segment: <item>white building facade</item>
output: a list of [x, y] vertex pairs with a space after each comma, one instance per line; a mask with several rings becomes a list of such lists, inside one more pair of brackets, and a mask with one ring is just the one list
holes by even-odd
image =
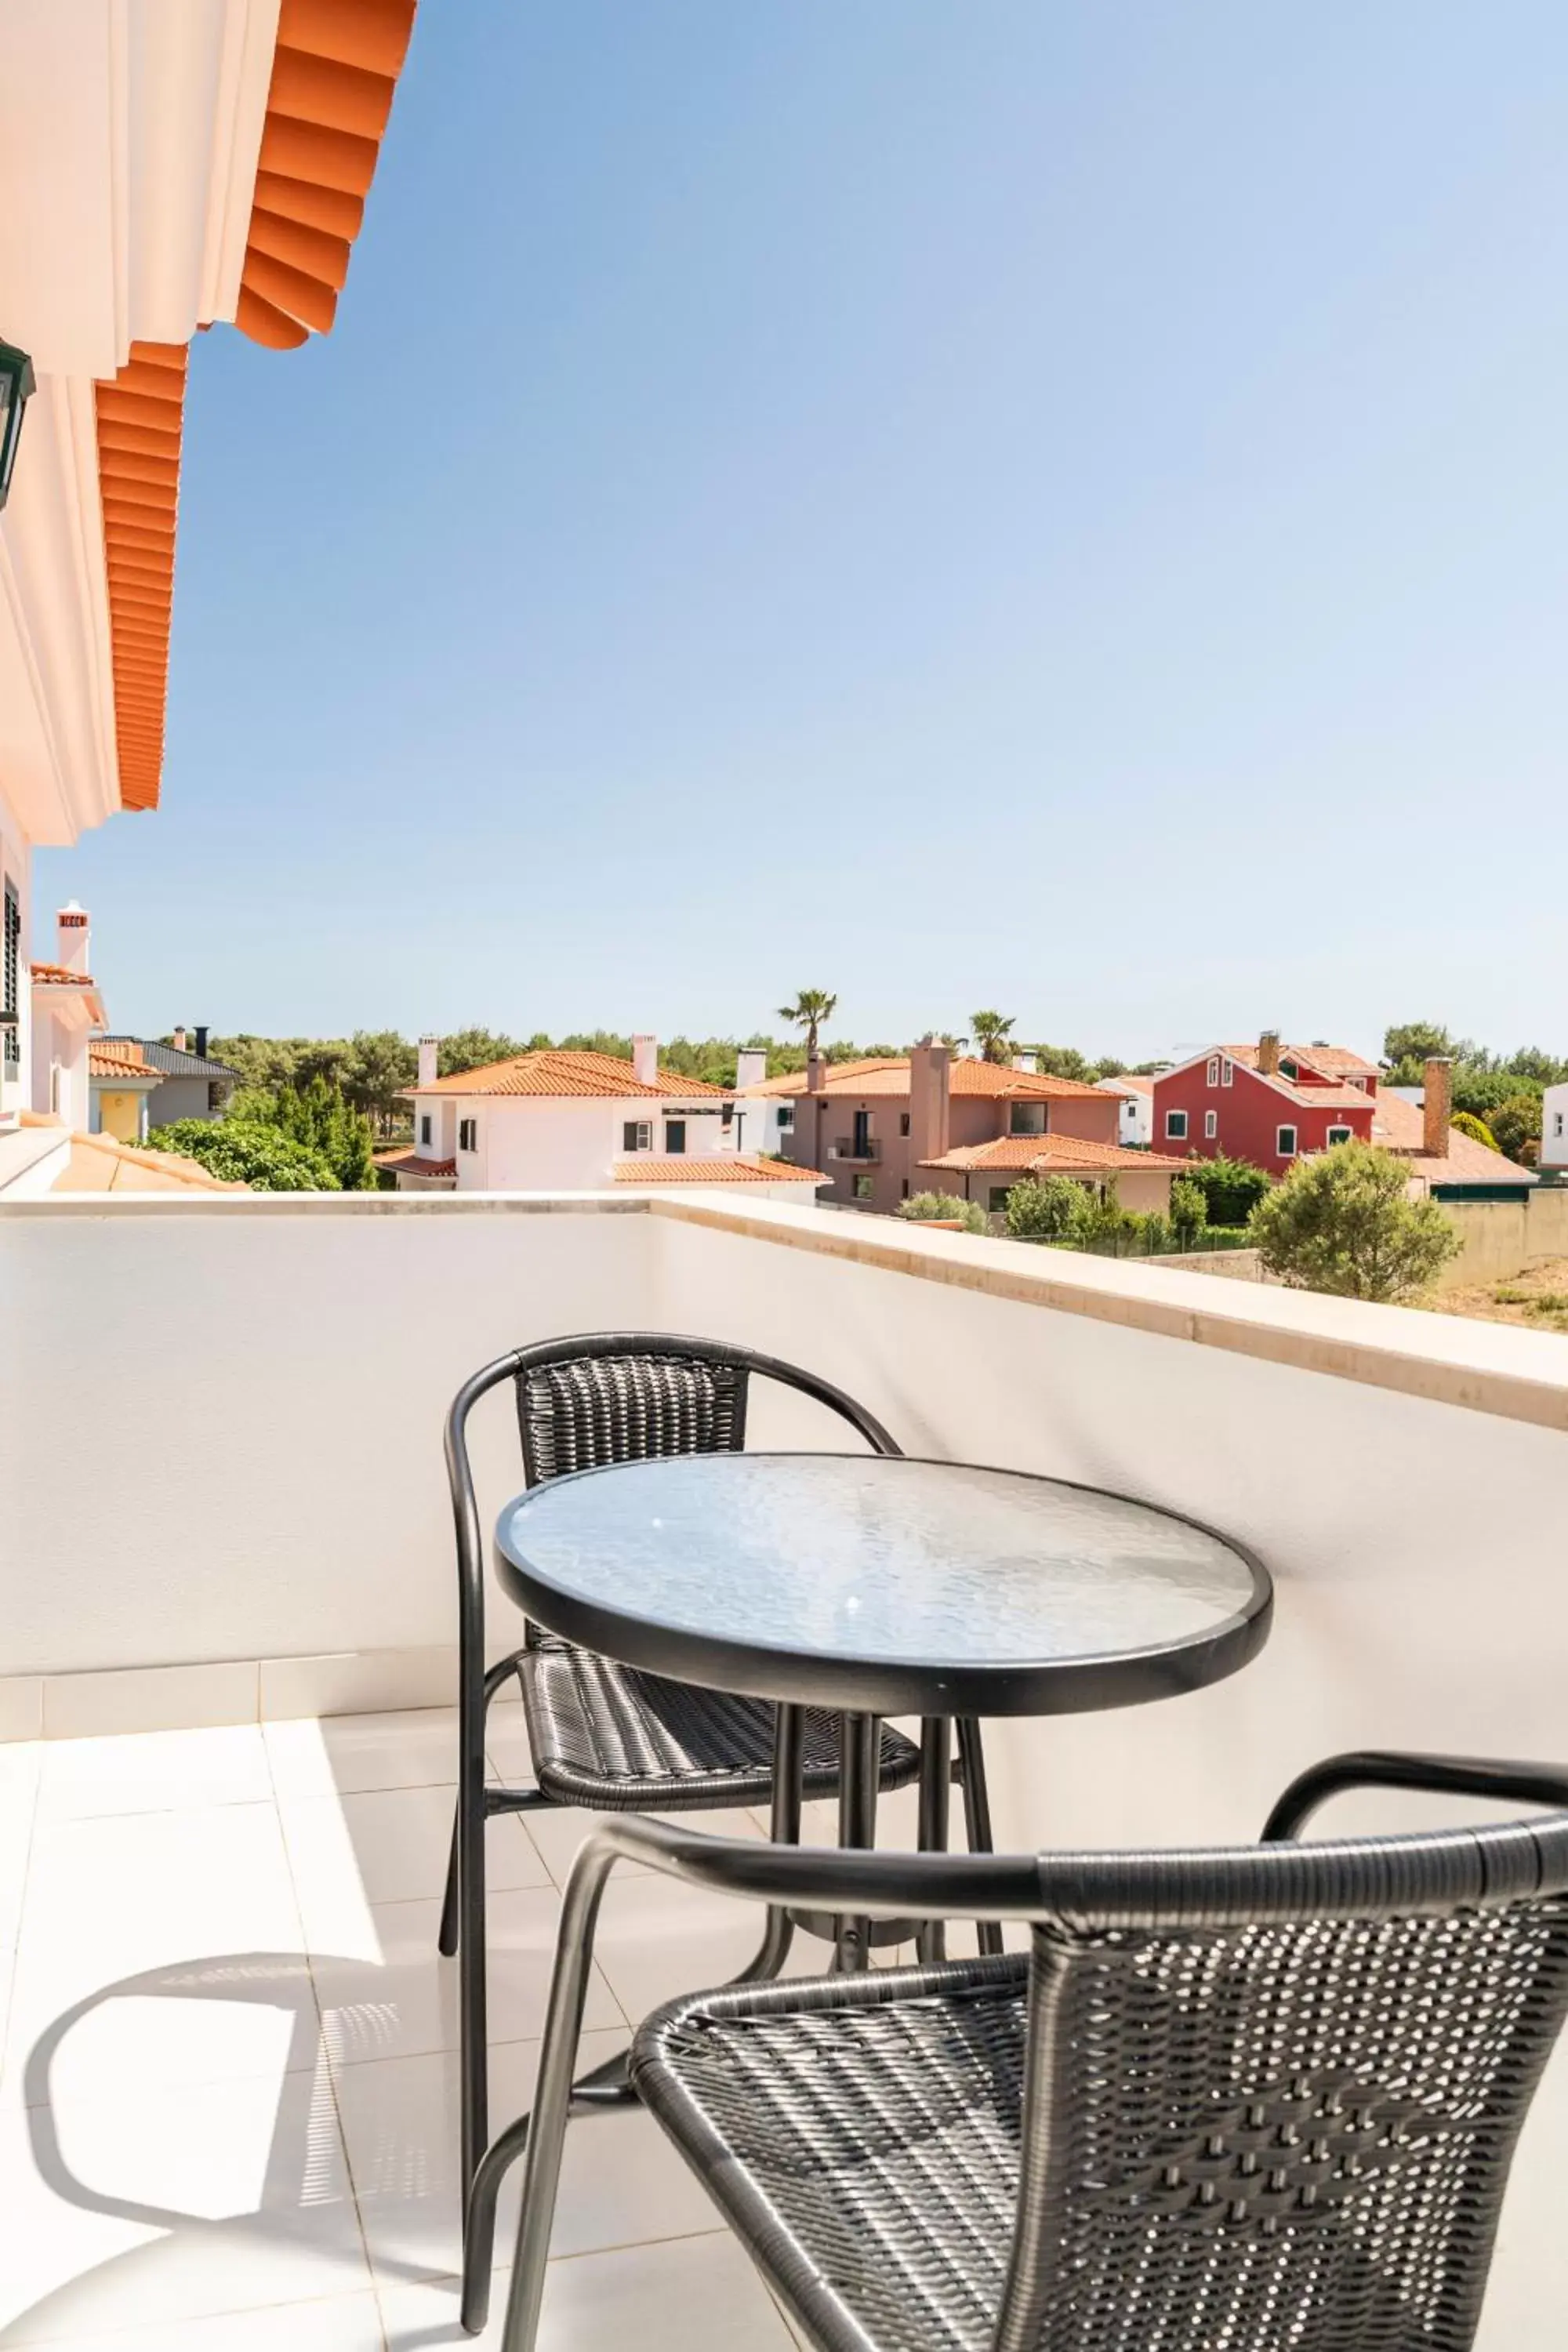
[[1568, 1084], [1559, 1084], [1544, 1089], [1542, 1103], [1542, 1128], [1539, 1165], [1542, 1171], [1568, 1171]]

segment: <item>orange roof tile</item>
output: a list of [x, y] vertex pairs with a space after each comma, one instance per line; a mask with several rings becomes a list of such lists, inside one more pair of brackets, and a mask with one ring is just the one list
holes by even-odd
[[147, 1064], [139, 1045], [118, 1040], [90, 1040], [89, 1047], [89, 1078], [143, 1080], [152, 1085], [161, 1083], [163, 1074]]
[[423, 1158], [414, 1150], [399, 1149], [373, 1155], [374, 1166], [429, 1179], [455, 1178], [457, 1171], [456, 1159], [430, 1160]]
[[[1303, 1045], [1286, 1044], [1280, 1049], [1282, 1058], [1308, 1066], [1329, 1077], [1379, 1076], [1379, 1066], [1345, 1047], [1328, 1045]], [[1219, 1046], [1215, 1049], [1256, 1070], [1260, 1050], [1257, 1043]]]
[[35, 961], [30, 966], [31, 976], [35, 983], [55, 986], [91, 989], [97, 984], [89, 976], [53, 963]]
[[796, 1181], [815, 1186], [828, 1181], [818, 1172], [790, 1163], [734, 1153], [663, 1157], [640, 1157], [616, 1160], [614, 1173], [616, 1183], [752, 1183]]
[[[331, 328], [412, 28], [416, 0], [282, 0], [235, 324], [252, 340], [276, 349], [291, 348]], [[125, 365], [95, 389], [121, 800], [126, 809], [156, 808], [161, 789], [174, 557], [188, 345], [133, 341]]]
[[1425, 1121], [1423, 1108], [1394, 1094], [1380, 1093], [1374, 1100], [1372, 1139], [1376, 1145], [1411, 1161], [1413, 1171], [1433, 1183], [1488, 1183], [1534, 1184], [1534, 1174], [1455, 1128], [1450, 1130], [1447, 1157], [1430, 1157], [1425, 1150]]
[[72, 1131], [68, 1163], [52, 1187], [52, 1192], [160, 1192], [205, 1191], [223, 1192], [248, 1192], [247, 1184], [216, 1179], [193, 1160], [177, 1154], [140, 1150], [105, 1135]]
[[734, 1091], [659, 1067], [657, 1085], [644, 1085], [636, 1078], [632, 1062], [595, 1052], [539, 1049], [433, 1082], [430, 1086], [404, 1090], [411, 1095], [505, 1097], [591, 1097], [733, 1100]]
[[923, 1167], [966, 1171], [1065, 1172], [1104, 1170], [1183, 1171], [1187, 1165], [1183, 1160], [1063, 1135], [1003, 1137], [983, 1144], [954, 1149], [941, 1158], [919, 1162]]
[[[1000, 1099], [1036, 1100], [1100, 1097], [1101, 1090], [1096, 1086], [963, 1057], [952, 1061], [949, 1080], [950, 1095]], [[908, 1056], [856, 1060], [826, 1066], [823, 1093], [828, 1097], [848, 1095], [868, 1098], [905, 1097], [910, 1092], [910, 1062]], [[748, 1096], [804, 1097], [809, 1090], [805, 1072], [762, 1082], [745, 1090]]]

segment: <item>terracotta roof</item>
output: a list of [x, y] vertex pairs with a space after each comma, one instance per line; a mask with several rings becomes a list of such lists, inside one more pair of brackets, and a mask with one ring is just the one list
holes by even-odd
[[108, 1136], [72, 1131], [68, 1163], [51, 1189], [56, 1193], [121, 1191], [178, 1192], [191, 1190], [226, 1192], [248, 1192], [247, 1184], [216, 1179], [193, 1160], [176, 1154], [142, 1150], [123, 1144]]
[[921, 1167], [967, 1171], [1069, 1172], [1075, 1170], [1105, 1170], [1184, 1171], [1188, 1164], [1184, 1160], [1068, 1136], [1049, 1134], [1043, 1136], [1003, 1137], [983, 1144], [956, 1148], [941, 1158], [919, 1162]]
[[96, 982], [89, 976], [53, 963], [34, 961], [30, 967], [31, 978], [36, 984], [88, 989], [96, 988]]
[[[1299, 1107], [1321, 1109], [1371, 1109], [1376, 1098], [1363, 1088], [1346, 1085], [1316, 1085], [1301, 1087], [1282, 1076], [1263, 1073], [1257, 1066], [1257, 1048], [1215, 1045], [1191, 1055], [1171, 1071], [1160, 1073], [1155, 1084], [1216, 1055], [1226, 1056]], [[1291, 1056], [1296, 1049], [1285, 1046], [1283, 1053]]]
[[636, 1078], [632, 1062], [595, 1052], [539, 1049], [404, 1091], [410, 1096], [584, 1097], [734, 1100], [734, 1091], [659, 1067], [656, 1085], [644, 1085]]
[[[1342, 1046], [1283, 1044], [1280, 1049], [1282, 1057], [1309, 1066], [1330, 1078], [1361, 1076], [1378, 1076], [1380, 1066]], [[1260, 1048], [1256, 1042], [1244, 1045], [1228, 1045], [1208, 1050], [1217, 1050], [1256, 1070]]]
[[1105, 1078], [1098, 1083], [1100, 1090], [1132, 1096], [1152, 1097], [1155, 1077], [1149, 1074], [1124, 1073]]
[[457, 1173], [456, 1159], [426, 1160], [412, 1150], [401, 1149], [373, 1155], [374, 1166], [428, 1179], [455, 1178]]
[[126, 1040], [89, 1040], [89, 1070], [90, 1078], [142, 1082], [150, 1086], [160, 1084], [163, 1074], [146, 1064], [139, 1045]]
[[[966, 1057], [954, 1059], [950, 1066], [949, 1095], [1018, 1100], [1099, 1097], [1101, 1090], [1094, 1085], [1019, 1071], [1010, 1066]], [[906, 1056], [857, 1060], [826, 1066], [822, 1093], [827, 1097], [848, 1095], [869, 1098], [907, 1097], [910, 1091], [910, 1059]], [[809, 1092], [805, 1072], [762, 1082], [745, 1091], [748, 1096], [804, 1097]]]
[[1396, 1096], [1380, 1093], [1373, 1103], [1373, 1143], [1411, 1160], [1413, 1171], [1432, 1183], [1532, 1184], [1538, 1180], [1531, 1172], [1456, 1129], [1450, 1130], [1447, 1157], [1431, 1157], [1425, 1151], [1425, 1125], [1423, 1108]]
[[644, 1156], [616, 1160], [613, 1171], [616, 1183], [670, 1183], [691, 1184], [772, 1182], [795, 1181], [816, 1187], [827, 1181], [821, 1173], [790, 1163], [735, 1153], [664, 1157]]
[[[235, 324], [252, 340], [278, 350], [293, 347], [331, 328], [412, 27], [416, 0], [282, 0]], [[95, 389], [121, 800], [126, 809], [154, 809], [161, 787], [175, 541], [188, 345], [132, 341], [126, 364]]]

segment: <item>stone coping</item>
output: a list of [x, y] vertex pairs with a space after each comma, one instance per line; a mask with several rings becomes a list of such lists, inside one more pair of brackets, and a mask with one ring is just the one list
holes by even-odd
[[245, 1219], [503, 1216], [543, 1214], [639, 1215], [799, 1250], [1024, 1305], [1029, 1305], [1548, 1428], [1568, 1433], [1568, 1346], [1562, 1337], [1406, 1308], [1373, 1305], [949, 1232], [928, 1232], [895, 1219], [765, 1201], [739, 1204], [701, 1192], [621, 1188], [615, 1192], [570, 1193], [98, 1195], [0, 1201], [0, 1230], [14, 1218], [237, 1217]]

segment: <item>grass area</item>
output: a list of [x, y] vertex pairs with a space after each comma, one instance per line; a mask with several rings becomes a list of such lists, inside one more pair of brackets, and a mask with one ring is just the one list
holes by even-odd
[[1568, 1259], [1555, 1258], [1528, 1268], [1507, 1281], [1496, 1280], [1442, 1294], [1432, 1303], [1442, 1312], [1568, 1334]]

